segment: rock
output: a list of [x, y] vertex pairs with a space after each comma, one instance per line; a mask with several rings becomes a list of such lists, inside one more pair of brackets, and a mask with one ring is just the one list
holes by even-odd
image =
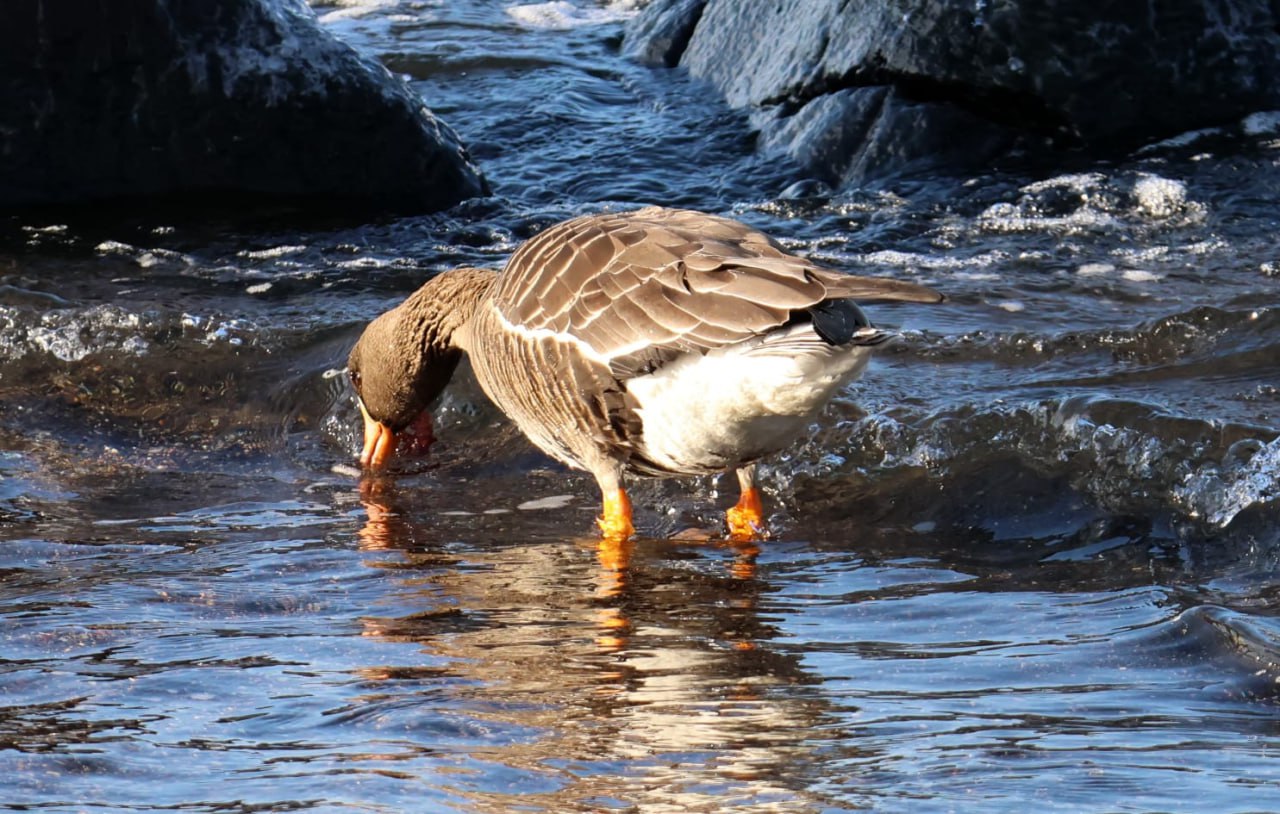
[[417, 211], [441, 209], [463, 199], [487, 193], [487, 185], [453, 132], [401, 81], [322, 30], [303, 0], [141, 0], [125, 3], [66, 0], [53, 8], [36, 0], [7, 0], [0, 8], [0, 68], [6, 80], [0, 87], [0, 205], [65, 204], [124, 197], [160, 196], [197, 199], [224, 196], [236, 201], [283, 198], [302, 199], [313, 205], [355, 206]]
[[670, 67], [675, 66], [686, 47], [706, 4], [707, 0], [675, 0], [669, 3], [652, 2], [641, 11], [629, 26], [623, 52], [628, 56], [645, 64]]
[[816, 178], [840, 188], [871, 177], [886, 177], [932, 170], [945, 170], [978, 166], [1007, 151], [1017, 141], [1015, 133], [954, 106], [914, 102], [889, 85], [841, 90], [816, 97], [795, 113], [763, 126], [759, 146], [767, 152], [784, 152]]
[[[897, 172], [937, 148], [936, 163], [958, 168], [989, 162], [994, 155], [1051, 144], [1103, 152], [1123, 150], [1185, 131], [1223, 123], [1280, 103], [1280, 5], [1262, 0], [1171, 0], [1158, 4], [1035, 3], [1028, 0], [875, 0], [855, 4], [831, 0], [708, 0], [697, 15], [686, 10], [687, 0], [654, 0], [627, 31], [626, 52], [679, 65], [715, 86], [731, 106], [751, 110], [765, 149], [787, 151], [820, 176], [852, 183]], [[687, 46], [677, 56], [679, 21], [693, 17]]]
[[766, 153], [785, 153], [813, 177], [838, 187], [843, 184], [867, 143], [868, 136], [891, 89], [886, 86], [873, 86], [862, 88], [849, 88], [816, 97], [794, 113], [763, 122], [757, 148]]

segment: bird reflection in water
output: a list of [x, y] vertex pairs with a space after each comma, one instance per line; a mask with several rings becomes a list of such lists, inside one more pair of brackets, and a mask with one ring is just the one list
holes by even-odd
[[769, 588], [758, 577], [756, 543], [690, 539], [601, 542], [593, 535], [567, 541], [526, 513], [499, 515], [448, 515], [414, 503], [433, 496], [397, 490], [391, 480], [366, 479], [360, 491], [367, 518], [357, 537], [362, 550], [382, 555], [369, 564], [398, 573], [397, 601], [409, 598], [423, 609], [403, 618], [365, 617], [365, 635], [420, 645], [432, 668], [373, 666], [360, 673], [368, 679], [427, 681], [423, 703], [445, 704], [450, 715], [463, 711], [488, 724], [503, 723], [539, 733], [497, 745], [486, 743], [477, 758], [500, 765], [548, 773], [556, 789], [529, 795], [469, 782], [461, 792], [476, 811], [510, 811], [516, 795], [526, 810], [580, 810], [589, 800], [626, 800], [638, 810], [721, 810], [726, 805], [789, 812], [818, 811], [821, 805], [804, 789], [813, 782], [814, 749], [828, 749], [839, 735], [821, 695], [796, 689], [818, 682], [802, 670], [798, 657], [768, 646], [779, 632], [762, 619], [757, 605]]
[[412, 529], [393, 507], [394, 485], [390, 478], [367, 477], [360, 481], [360, 500], [366, 512], [366, 521], [358, 532], [359, 541], [361, 550], [386, 550], [404, 547], [406, 538]]

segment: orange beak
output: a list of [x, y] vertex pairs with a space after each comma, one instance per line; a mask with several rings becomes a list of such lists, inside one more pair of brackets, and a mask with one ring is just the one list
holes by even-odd
[[385, 468], [396, 450], [398, 439], [397, 435], [384, 424], [373, 419], [369, 414], [361, 402], [360, 407], [364, 425], [364, 446], [360, 457], [361, 467], [372, 470], [380, 470]]

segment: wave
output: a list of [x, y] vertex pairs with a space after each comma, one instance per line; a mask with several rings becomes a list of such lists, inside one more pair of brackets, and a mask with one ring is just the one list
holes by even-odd
[[1130, 327], [1066, 329], [1052, 332], [980, 330], [948, 335], [922, 331], [905, 331], [903, 349], [920, 359], [933, 361], [994, 362], [1010, 364], [1039, 364], [1087, 354], [1106, 353], [1116, 366], [1112, 372], [1118, 376], [1131, 377], [1134, 367], [1162, 365], [1249, 351], [1262, 351], [1273, 364], [1280, 359], [1280, 308], [1266, 307], [1233, 309], [1203, 306], [1146, 320]]
[[[1170, 512], [1209, 529], [1225, 529], [1246, 511], [1274, 511], [1280, 498], [1280, 434], [1265, 417], [1276, 397], [1274, 375], [1280, 354], [1280, 308], [1199, 306], [1125, 327], [1051, 331], [972, 331], [956, 334], [909, 333], [886, 357], [888, 371], [873, 371], [857, 390], [868, 412], [837, 405], [802, 449], [784, 457], [773, 487], [784, 498], [792, 493], [789, 477], [842, 478], [919, 470], [938, 483], [1013, 463], [1048, 480], [1060, 479], [1099, 507], [1118, 513]], [[111, 435], [137, 433], [155, 443], [173, 439], [217, 449], [285, 450], [290, 426], [321, 428], [322, 442], [345, 449], [351, 443], [349, 426], [338, 438], [333, 419], [350, 400], [341, 377], [335, 377], [356, 325], [322, 329], [266, 314], [200, 313], [120, 302], [69, 307], [55, 298], [37, 301], [14, 290], [0, 298], [0, 355], [11, 374], [3, 389], [8, 400], [38, 405], [55, 419], [61, 410], [69, 427], [84, 419]], [[1245, 394], [1223, 392], [1223, 380], [1245, 385]], [[1159, 398], [1143, 399], [1144, 387], [1157, 388]], [[956, 375], [978, 365], [983, 375]]]
[[[1280, 510], [1280, 434], [1263, 427], [1229, 424], [1171, 413], [1153, 404], [1094, 396], [983, 405], [965, 404], [927, 415], [877, 413], [823, 427], [773, 474], [772, 486], [777, 493], [793, 493], [792, 480], [830, 480], [855, 492], [866, 487], [851, 486], [848, 480], [901, 482], [903, 473], [915, 471], [942, 488], [1009, 471], [1027, 472], [1047, 485], [1061, 481], [1105, 511], [1122, 514], [1171, 513], [1210, 529], [1224, 529], [1246, 510]], [[840, 485], [824, 487], [823, 492], [839, 494]]]
[[639, 5], [635, 0], [616, 0], [607, 4], [585, 7], [563, 0], [552, 0], [547, 2], [510, 5], [505, 12], [514, 20], [527, 28], [561, 30], [625, 21], [636, 15]]

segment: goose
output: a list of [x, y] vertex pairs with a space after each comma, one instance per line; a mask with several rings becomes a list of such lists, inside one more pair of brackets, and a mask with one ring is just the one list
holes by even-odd
[[741, 497], [725, 516], [730, 538], [747, 540], [765, 533], [763, 506], [755, 480], [755, 462], [796, 442], [830, 398], [865, 369], [873, 349], [896, 335], [872, 325], [857, 302], [939, 303], [944, 297], [932, 289], [905, 281], [843, 274], [789, 253], [762, 232], [728, 218], [689, 210], [653, 207], [583, 216], [554, 225], [519, 246], [501, 272], [464, 266], [438, 274], [405, 300], [369, 323], [350, 352], [347, 368], [365, 425], [360, 465], [372, 473], [387, 467], [406, 428], [415, 425], [430, 438], [428, 405], [443, 391], [465, 353], [483, 390], [535, 445], [560, 462], [592, 474], [600, 489], [603, 509], [597, 523], [605, 539], [626, 540], [635, 533], [623, 476], [692, 476], [736, 471]]

